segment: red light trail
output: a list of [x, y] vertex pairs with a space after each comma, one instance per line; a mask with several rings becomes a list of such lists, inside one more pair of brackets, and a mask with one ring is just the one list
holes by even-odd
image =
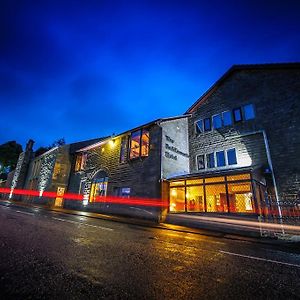
[[[96, 196], [90, 203], [101, 203], [129, 205], [147, 206], [152, 207], [168, 207], [168, 202], [160, 199], [150, 198], [138, 198], [136, 197], [128, 198], [112, 196]], [[11, 194], [11, 190], [13, 195], [18, 195], [35, 197], [46, 198], [61, 198], [69, 200], [80, 201], [84, 201], [84, 196], [80, 194], [68, 193], [60, 195], [55, 192], [51, 192], [47, 191], [41, 192], [37, 190], [14, 189], [12, 190], [9, 188], [0, 188], [0, 193], [7, 194]]]

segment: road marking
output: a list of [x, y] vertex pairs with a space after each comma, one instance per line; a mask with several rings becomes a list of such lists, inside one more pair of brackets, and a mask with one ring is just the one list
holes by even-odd
[[21, 211], [17, 211], [15, 212], [20, 213], [28, 215], [34, 215], [34, 213], [25, 212]]
[[114, 231], [114, 229], [100, 226], [88, 224], [80, 222], [69, 220], [53, 217], [51, 218], [57, 220], [64, 222], [66, 222], [79, 225], [83, 225], [85, 226], [97, 228], [110, 231]]
[[289, 263], [283, 262], [267, 259], [262, 258], [258, 257], [251, 256], [239, 254], [225, 251], [219, 250], [220, 253], [236, 256], [251, 259], [262, 261], [273, 263], [289, 266], [300, 268], [300, 265]]

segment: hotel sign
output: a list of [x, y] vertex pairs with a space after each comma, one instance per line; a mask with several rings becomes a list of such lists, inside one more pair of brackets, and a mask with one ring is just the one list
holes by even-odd
[[173, 145], [175, 141], [170, 136], [166, 135], [165, 134], [166, 141], [167, 141], [165, 145], [165, 149], [166, 149], [165, 153], [165, 157], [171, 159], [176, 160], [178, 159], [177, 155], [178, 155], [189, 158], [189, 156], [188, 154], [181, 151], [176, 147]]

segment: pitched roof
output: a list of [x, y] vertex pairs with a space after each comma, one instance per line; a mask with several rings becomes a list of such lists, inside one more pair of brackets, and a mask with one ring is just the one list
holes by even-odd
[[235, 72], [237, 71], [246, 70], [255, 70], [276, 69], [296, 69], [300, 68], [300, 64], [299, 62], [296, 62], [292, 63], [277, 63], [255, 64], [250, 64], [234, 65], [226, 72], [196, 101], [185, 113], [185, 114], [189, 114], [193, 113], [196, 108], [215, 91], [216, 91], [225, 80]]
[[99, 141], [97, 142], [84, 147], [76, 151], [77, 152], [81, 152], [93, 149], [102, 145], [106, 143], [110, 140], [118, 136], [124, 135], [124, 134], [138, 130], [138, 129], [148, 127], [152, 125], [157, 124], [164, 122], [182, 118], [184, 118], [188, 117], [188, 114], [184, 114], [186, 115], [174, 116], [176, 117], [163, 118], [157, 119], [145, 124], [139, 126], [132, 129], [128, 130], [116, 135], [109, 136], [105, 138], [103, 138]]

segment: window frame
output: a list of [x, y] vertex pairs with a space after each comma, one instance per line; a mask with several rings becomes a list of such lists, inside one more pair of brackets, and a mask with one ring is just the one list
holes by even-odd
[[[204, 124], [203, 119], [199, 119], [194, 122], [194, 127], [195, 133], [196, 135], [200, 134], [204, 132]], [[199, 123], [197, 122], [200, 122], [201, 120], [201, 131], [199, 128], [197, 124]]]
[[[128, 150], [129, 148], [128, 155], [128, 160], [132, 161], [140, 158], [145, 158], [149, 156], [150, 152], [150, 130], [147, 128], [142, 128], [135, 130], [130, 133], [129, 141], [129, 145]], [[131, 153], [132, 149], [131, 145], [132, 139], [132, 134], [136, 132], [139, 132], [140, 136], [139, 137], [139, 152], [138, 156], [134, 157], [131, 157]], [[147, 131], [149, 135], [148, 139], [148, 146], [147, 155], [142, 155], [142, 138], [144, 131]]]
[[[216, 167], [226, 167], [226, 158], [225, 151], [223, 150], [218, 151], [214, 152], [216, 153]], [[224, 165], [219, 165], [218, 154], [219, 153], [223, 153], [224, 161]]]
[[[211, 117], [207, 117], [209, 118], [204, 118], [203, 121], [203, 126], [204, 132], [207, 132], [212, 130], [212, 122]], [[204, 121], [209, 120], [209, 129], [206, 129], [206, 124], [205, 126], [206, 122]]]
[[[215, 152], [210, 153], [206, 154], [206, 163], [207, 169], [212, 169], [216, 167], [215, 162]], [[209, 158], [210, 155], [213, 159], [213, 166], [209, 166], [210, 159], [209, 161], [208, 157]]]
[[[218, 129], [222, 128], [223, 124], [222, 115], [222, 113], [217, 114], [213, 115], [211, 119], [212, 119], [212, 125], [213, 129], [217, 130]], [[220, 127], [215, 127], [214, 121], [214, 117], [216, 117], [219, 116], [220, 118]]]
[[[231, 126], [233, 123], [233, 119], [232, 112], [229, 110], [225, 111], [223, 111], [222, 114], [222, 123], [224, 127], [227, 126]], [[225, 121], [224, 114], [227, 113], [228, 113], [230, 117], [230, 124], [224, 124], [224, 119]]]
[[[234, 108], [232, 111], [233, 115], [233, 119], [234, 123], [238, 123], [243, 121], [243, 116], [241, 107], [236, 107], [238, 108]], [[240, 120], [236, 120], [236, 118], [235, 111], [239, 111], [240, 115]]]
[[[196, 155], [196, 159], [197, 169], [198, 171], [206, 169], [206, 167], [205, 154], [198, 154], [200, 155]], [[201, 157], [203, 157], [203, 168], [199, 168], [199, 157], [203, 156]]]
[[[236, 148], [229, 148], [231, 149], [227, 149], [226, 151], [227, 165], [229, 166], [233, 166], [238, 164], [237, 155], [237, 153]], [[229, 163], [229, 158], [228, 154], [231, 150], [232, 152], [234, 149], [235, 157], [235, 163]]]
[[[243, 109], [244, 119], [246, 121], [255, 119], [256, 115], [255, 107], [253, 103], [249, 103], [242, 106]], [[246, 118], [246, 112], [245, 108], [247, 107], [252, 107], [252, 109], [253, 117], [249, 118]]]

